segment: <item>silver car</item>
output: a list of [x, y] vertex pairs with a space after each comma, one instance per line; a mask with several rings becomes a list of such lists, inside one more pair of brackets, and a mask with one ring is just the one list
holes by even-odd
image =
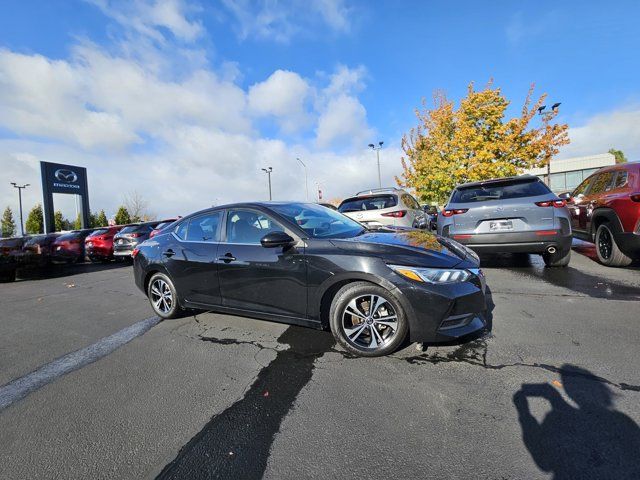
[[478, 252], [516, 252], [541, 254], [547, 266], [567, 266], [570, 260], [572, 235], [570, 216], [565, 200], [558, 198], [537, 176], [525, 175], [464, 184], [460, 185], [454, 189], [446, 206], [438, 216], [437, 225], [438, 234], [451, 238]]
[[373, 228], [384, 226], [396, 226], [414, 228], [426, 228], [426, 215], [414, 197], [404, 190], [393, 188], [384, 189], [375, 189], [359, 192], [354, 196], [346, 199], [338, 206], [338, 211], [352, 218], [368, 227]]

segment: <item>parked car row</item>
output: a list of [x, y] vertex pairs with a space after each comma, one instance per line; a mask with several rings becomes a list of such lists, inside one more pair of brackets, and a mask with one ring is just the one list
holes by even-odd
[[124, 260], [130, 260], [131, 253], [137, 244], [147, 239], [154, 230], [172, 223], [176, 219], [168, 219], [161, 221], [145, 222], [136, 224], [96, 228], [46, 234], [42, 234], [0, 239], [0, 281], [14, 281], [17, 268], [27, 267], [44, 268], [52, 264], [67, 264], [84, 262], [86, 258], [92, 262], [109, 262], [115, 259]]

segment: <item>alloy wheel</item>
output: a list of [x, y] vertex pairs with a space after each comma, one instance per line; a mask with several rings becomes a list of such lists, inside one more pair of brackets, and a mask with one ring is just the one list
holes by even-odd
[[352, 299], [343, 310], [341, 322], [344, 335], [348, 342], [358, 349], [367, 350], [375, 350], [385, 347], [393, 338], [399, 329], [397, 314], [391, 303], [381, 295], [369, 294], [358, 296]]
[[173, 305], [173, 297], [172, 292], [168, 284], [162, 278], [158, 278], [153, 281], [150, 290], [152, 304], [157, 311], [166, 314], [170, 312]]
[[598, 247], [600, 254], [603, 258], [607, 260], [610, 258], [612, 251], [612, 238], [610, 232], [607, 227], [602, 227], [599, 234], [598, 239]]

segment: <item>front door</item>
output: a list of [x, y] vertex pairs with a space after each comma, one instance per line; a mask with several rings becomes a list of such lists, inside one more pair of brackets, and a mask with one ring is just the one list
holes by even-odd
[[572, 231], [577, 233], [582, 237], [586, 231], [586, 219], [588, 202], [586, 196], [587, 193], [595, 177], [591, 176], [583, 181], [573, 192], [567, 204], [569, 210], [571, 215]]
[[245, 209], [227, 210], [225, 234], [226, 240], [220, 244], [218, 251], [218, 268], [222, 305], [234, 308], [302, 318], [306, 316], [307, 302], [306, 266], [303, 246], [265, 248], [260, 243], [260, 238], [272, 231], [284, 231], [295, 238], [294, 233], [288, 230], [267, 215], [257, 210]]

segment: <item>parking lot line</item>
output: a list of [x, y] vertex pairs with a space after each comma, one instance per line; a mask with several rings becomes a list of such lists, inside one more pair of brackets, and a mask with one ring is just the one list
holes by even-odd
[[67, 354], [42, 366], [34, 371], [10, 382], [0, 388], [0, 411], [25, 397], [32, 392], [46, 385], [61, 376], [83, 367], [98, 360], [146, 332], [162, 320], [154, 316], [138, 322], [113, 334], [103, 338], [96, 342], [86, 347]]

